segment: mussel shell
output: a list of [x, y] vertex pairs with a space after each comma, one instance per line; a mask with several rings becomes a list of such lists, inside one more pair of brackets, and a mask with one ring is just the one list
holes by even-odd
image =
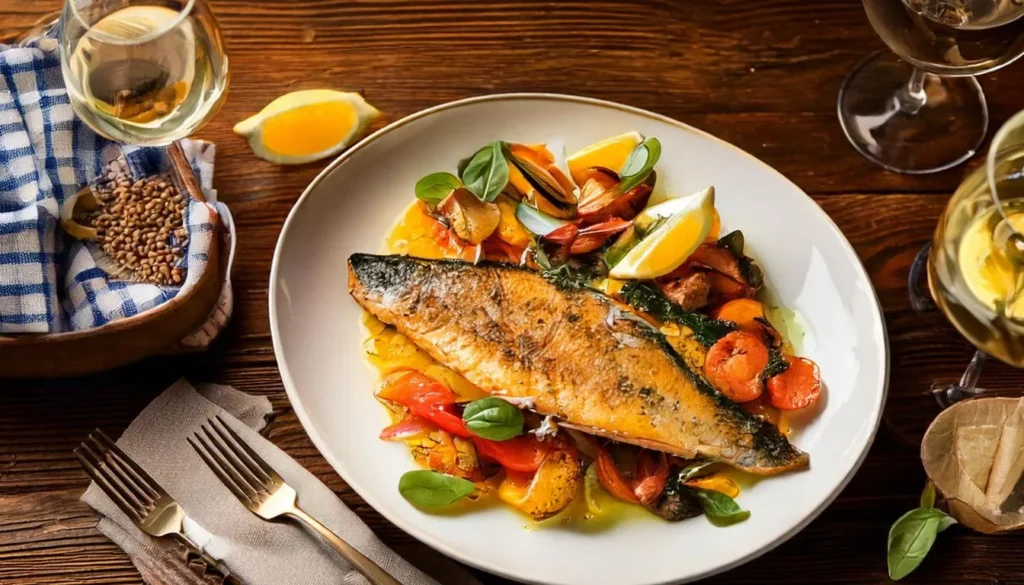
[[511, 163], [522, 173], [530, 188], [530, 192], [521, 194], [540, 211], [557, 218], [571, 218], [575, 215], [577, 202], [573, 184], [557, 166], [550, 152], [534, 147], [518, 144], [509, 144], [509, 152]]

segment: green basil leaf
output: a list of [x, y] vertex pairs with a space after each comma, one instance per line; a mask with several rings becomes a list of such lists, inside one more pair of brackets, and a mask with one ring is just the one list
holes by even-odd
[[448, 505], [472, 493], [476, 488], [474, 483], [465, 479], [429, 470], [415, 470], [404, 473], [400, 479], [398, 488], [402, 496], [411, 503], [417, 506], [426, 508], [439, 507]]
[[516, 207], [515, 216], [524, 227], [533, 234], [540, 236], [545, 236], [570, 222], [563, 220], [554, 218], [538, 210], [527, 203], [519, 202]]
[[474, 434], [485, 439], [496, 441], [505, 441], [522, 434], [524, 421], [522, 413], [519, 409], [503, 399], [495, 397], [488, 397], [471, 402], [466, 405], [463, 414], [463, 419], [468, 429]]
[[701, 504], [705, 514], [711, 522], [717, 526], [728, 526], [745, 520], [750, 517], [750, 512], [741, 509], [734, 499], [720, 492], [698, 488], [693, 490]]
[[928, 481], [920, 497], [920, 508], [934, 508], [936, 499], [936, 489], [934, 485], [931, 481]]
[[446, 172], [436, 172], [428, 175], [420, 179], [415, 186], [415, 196], [419, 199], [424, 201], [432, 205], [435, 205], [444, 199], [456, 189], [460, 188], [462, 184], [458, 178], [450, 173]]
[[701, 475], [705, 475], [711, 466], [712, 466], [718, 462], [714, 460], [702, 460], [689, 464], [681, 470], [678, 475], [678, 482], [683, 482]]
[[957, 522], [939, 509], [931, 508], [918, 508], [905, 514], [894, 523], [889, 533], [887, 558], [889, 577], [894, 580], [900, 580], [918, 567], [930, 550], [938, 533]]
[[646, 139], [633, 150], [627, 159], [620, 173], [620, 181], [619, 192], [624, 193], [644, 182], [660, 158], [661, 152], [661, 143], [654, 137]]
[[461, 175], [462, 181], [468, 189], [481, 199], [488, 202], [494, 201], [506, 186], [509, 179], [509, 173], [508, 164], [503, 151], [503, 143], [499, 141], [494, 141], [477, 152], [466, 166]]

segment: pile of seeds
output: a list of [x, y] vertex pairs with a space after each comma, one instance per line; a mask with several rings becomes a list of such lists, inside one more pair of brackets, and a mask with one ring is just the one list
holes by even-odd
[[188, 242], [188, 235], [183, 222], [186, 200], [167, 175], [149, 177], [132, 182], [123, 161], [116, 161], [109, 166], [105, 180], [99, 181], [92, 189], [100, 207], [91, 213], [88, 220], [97, 233], [97, 241], [105, 252], [124, 271], [116, 276], [162, 285], [178, 285], [184, 282], [185, 269], [181, 266]]

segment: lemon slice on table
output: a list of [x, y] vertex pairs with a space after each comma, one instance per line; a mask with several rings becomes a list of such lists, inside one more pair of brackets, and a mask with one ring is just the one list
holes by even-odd
[[359, 94], [332, 90], [303, 90], [286, 94], [276, 99], [257, 114], [237, 124], [234, 128], [234, 132], [248, 139], [249, 145], [258, 157], [277, 164], [301, 164], [318, 160], [336, 154], [360, 137], [372, 121], [379, 117], [380, 113]]
[[571, 176], [576, 183], [582, 186], [587, 180], [586, 170], [593, 167], [603, 167], [619, 173], [633, 150], [643, 141], [644, 137], [637, 132], [633, 131], [601, 141], [577, 151], [566, 159], [566, 164]]
[[681, 265], [706, 239], [713, 224], [715, 213], [713, 187], [709, 188], [695, 195], [681, 199], [673, 199], [647, 209], [636, 218], [635, 222], [638, 228], [654, 230], [633, 248], [611, 269], [609, 276], [618, 279], [651, 279], [668, 274]]

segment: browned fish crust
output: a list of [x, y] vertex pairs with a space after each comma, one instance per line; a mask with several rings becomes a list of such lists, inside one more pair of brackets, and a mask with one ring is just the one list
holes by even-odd
[[682, 456], [715, 458], [756, 474], [769, 475], [809, 465], [808, 455], [795, 448], [772, 424], [751, 415], [712, 388], [702, 377], [692, 372], [659, 331], [599, 293], [584, 289], [561, 289], [533, 271], [507, 264], [418, 259], [409, 257], [356, 254], [349, 258], [349, 290], [355, 300], [384, 323], [391, 324], [443, 365], [450, 367], [484, 390], [497, 395], [533, 399], [536, 413], [558, 417], [563, 424], [586, 432]]

